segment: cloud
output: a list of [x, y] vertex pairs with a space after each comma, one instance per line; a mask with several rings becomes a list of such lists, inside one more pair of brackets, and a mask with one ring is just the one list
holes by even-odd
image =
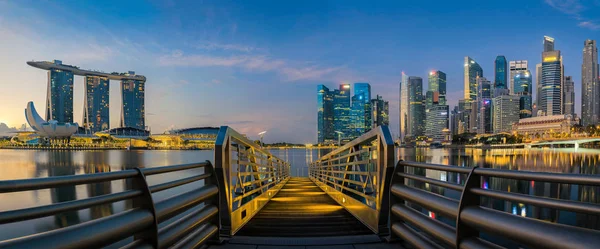
[[250, 124], [255, 122], [253, 121], [247, 120], [243, 120], [241, 121], [230, 121], [224, 123], [227, 125], [246, 124]]
[[578, 23], [578, 26], [583, 28], [587, 28], [592, 30], [596, 30], [600, 29], [600, 24], [590, 21], [585, 21]]
[[274, 71], [283, 76], [285, 81], [294, 81], [308, 79], [318, 79], [323, 80], [324, 77], [343, 68], [342, 66], [336, 67], [321, 67], [316, 65], [312, 65], [300, 67], [296, 67], [289, 62], [279, 59], [274, 59], [265, 55], [242, 55], [222, 56], [202, 55], [204, 54], [184, 55], [180, 50], [176, 50], [169, 55], [164, 55], [159, 57], [158, 62], [161, 66], [174, 66], [197, 67], [211, 67], [215, 66], [230, 67], [238, 67], [250, 71], [258, 71], [262, 72], [269, 71]]
[[546, 4], [547, 4], [556, 9], [566, 14], [578, 16], [585, 8], [581, 2], [580, 0], [545, 0]]
[[305, 79], [319, 79], [329, 74], [339, 70], [344, 67], [337, 67], [321, 68], [314, 66], [309, 67], [301, 68], [295, 68], [289, 67], [283, 68], [281, 72], [287, 77], [289, 81], [293, 81]]
[[16, 132], [19, 130], [15, 127], [8, 127], [8, 125], [4, 123], [0, 123], [0, 136], [8, 136], [15, 135], [10, 133], [12, 133]]
[[[194, 47], [198, 49], [210, 51], [219, 50], [232, 51], [247, 52], [251, 52], [255, 50], [256, 50], [256, 48], [251, 46], [247, 46], [238, 44], [223, 44], [211, 42], [205, 42], [207, 43], [202, 43], [195, 46]], [[237, 31], [237, 25], [234, 25], [232, 29], [232, 33], [233, 32]]]
[[[600, 25], [594, 21], [590, 20], [582, 14], [587, 8], [583, 0], [545, 0], [545, 3], [561, 12], [566, 14], [579, 21], [577, 25], [578, 27], [585, 28], [592, 30], [600, 30]], [[597, 5], [599, 4], [598, 0], [591, 3]]]

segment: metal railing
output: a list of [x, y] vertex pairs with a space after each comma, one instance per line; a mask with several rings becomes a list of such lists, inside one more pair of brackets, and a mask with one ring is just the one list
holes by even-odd
[[290, 164], [274, 156], [270, 153], [229, 127], [221, 126], [215, 144], [215, 170], [218, 178], [223, 184], [219, 185], [221, 213], [219, 213], [220, 223], [220, 237], [231, 237], [240, 229], [272, 199], [290, 178]]
[[[111, 245], [133, 236], [133, 241], [123, 248], [188, 248], [200, 246], [209, 240], [218, 240], [218, 189], [213, 168], [210, 161], [199, 163], [140, 169], [140, 168], [113, 172], [16, 180], [0, 181], [0, 195], [6, 193], [47, 189], [68, 186], [124, 180], [130, 182], [131, 188], [120, 192], [40, 206], [0, 212], [0, 224], [4, 224], [29, 220], [110, 204], [122, 201], [131, 201], [133, 208], [115, 214], [66, 227], [0, 242], [0, 248], [97, 248]], [[156, 185], [149, 186], [145, 177], [198, 168], [204, 168], [204, 173]], [[203, 180], [203, 186], [171, 197], [155, 203], [151, 194]]]
[[347, 144], [327, 154], [309, 165], [309, 177], [325, 192], [375, 233], [381, 235], [387, 235], [389, 231], [388, 221], [389, 215], [389, 183], [395, 164], [395, 149], [391, 134], [387, 126], [379, 126]]
[[[418, 248], [502, 248], [481, 238], [480, 232], [531, 248], [597, 248], [600, 244], [600, 231], [524, 217], [488, 208], [482, 206], [482, 198], [528, 204], [540, 207], [586, 214], [600, 215], [600, 205], [589, 203], [529, 195], [489, 189], [485, 183], [491, 178], [495, 178], [564, 184], [600, 186], [600, 176], [592, 175], [545, 173], [479, 168], [467, 168], [452, 166], [400, 161], [396, 167], [391, 183], [390, 218], [392, 238], [399, 238]], [[445, 172], [447, 176], [454, 175], [456, 179], [466, 179], [463, 184], [459, 184], [426, 177], [426, 171]], [[456, 200], [424, 189], [427, 184], [432, 191], [432, 186], [446, 190], [453, 190], [460, 195], [460, 199]], [[425, 215], [425, 210], [455, 222], [443, 222], [430, 215]]]

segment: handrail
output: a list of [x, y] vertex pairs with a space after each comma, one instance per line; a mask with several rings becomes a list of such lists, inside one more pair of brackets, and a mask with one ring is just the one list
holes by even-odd
[[387, 126], [379, 126], [364, 134], [358, 138], [323, 156], [309, 165], [309, 178], [337, 202], [375, 233], [381, 236], [389, 234], [388, 220], [389, 216], [389, 183], [395, 164], [395, 149], [391, 134]]
[[[515, 171], [484, 168], [470, 168], [401, 161], [397, 164], [391, 181], [390, 218], [390, 226], [392, 231], [391, 240], [398, 238], [418, 248], [503, 248], [479, 237], [482, 232], [515, 242], [530, 248], [596, 248], [600, 243], [600, 231], [573, 226], [553, 223], [532, 218], [523, 217], [487, 208], [481, 206], [481, 198], [487, 198], [529, 204], [537, 206], [585, 214], [600, 215], [600, 205], [591, 203], [521, 194], [487, 188], [483, 183], [490, 178], [500, 178], [518, 180], [527, 180], [565, 184], [589, 185], [596, 186], [600, 185], [600, 176], [592, 175], [567, 174]], [[462, 175], [459, 179], [467, 179], [462, 183], [454, 183], [426, 177], [425, 170], [433, 170]], [[431, 184], [441, 188], [461, 192], [460, 200], [451, 199], [424, 189], [419, 188]], [[422, 211], [433, 213], [456, 221], [454, 225], [449, 225], [429, 216], [424, 215]], [[419, 233], [411, 227], [418, 227]]]
[[219, 131], [215, 143], [215, 172], [220, 182], [219, 187], [219, 210], [220, 227], [219, 232], [221, 237], [231, 237], [241, 228], [270, 201], [290, 178], [290, 164], [278, 158], [226, 125], [222, 126]]
[[[132, 201], [133, 208], [125, 211], [71, 226], [4, 241], [0, 241], [0, 248], [96, 248], [111, 245], [131, 236], [135, 240], [124, 248], [149, 248], [184, 247], [188, 245], [199, 245], [211, 240], [218, 241], [218, 207], [218, 192], [217, 181], [212, 164], [207, 162], [141, 169], [139, 168], [114, 172], [17, 180], [0, 181], [0, 194], [7, 193], [78, 185], [119, 180], [126, 180], [132, 187], [121, 192], [35, 207], [0, 212], [0, 224], [4, 224], [50, 216], [120, 201]], [[205, 173], [148, 187], [146, 176], [162, 174], [196, 168], [204, 168]], [[201, 180], [205, 181], [204, 186], [172, 197], [156, 203], [153, 202], [151, 193], [162, 191]], [[158, 225], [188, 210], [192, 210], [188, 214], [171, 222], [159, 229]]]

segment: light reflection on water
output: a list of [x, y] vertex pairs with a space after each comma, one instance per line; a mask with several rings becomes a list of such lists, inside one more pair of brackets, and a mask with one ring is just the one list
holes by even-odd
[[[22, 150], [0, 150], [0, 180], [18, 179], [115, 171], [139, 167], [152, 167], [177, 164], [200, 162], [207, 160], [213, 161], [213, 151], [44, 151]], [[498, 149], [490, 150], [468, 149], [435, 149], [423, 148], [417, 149], [399, 148], [398, 157], [404, 160], [471, 167], [476, 165], [481, 167], [546, 172], [586, 174], [598, 174], [599, 166], [600, 150], [579, 149], [575, 153], [573, 149]], [[75, 186], [68, 186], [47, 190], [30, 191], [5, 194], [0, 194], [0, 211], [44, 205], [118, 192], [131, 188], [131, 180], [116, 181]], [[75, 224], [119, 212], [131, 207], [131, 202], [125, 201], [33, 220], [9, 224], [0, 225], [0, 240], [46, 231]], [[597, 187], [519, 181], [493, 178], [486, 180], [488, 188], [549, 197], [598, 203], [599, 188]], [[499, 210], [555, 222], [600, 229], [600, 219], [596, 216], [577, 214], [534, 207], [518, 203], [511, 203], [495, 200], [486, 200], [485, 205]], [[307, 176], [307, 162], [318, 158], [331, 150], [282, 149], [270, 151], [276, 156], [292, 163], [291, 175], [296, 176]], [[150, 185], [156, 184], [180, 178], [192, 173], [197, 174], [203, 170], [199, 169], [149, 177]], [[464, 182], [460, 175], [427, 170], [417, 173], [433, 178], [457, 182]], [[175, 189], [164, 191], [154, 195], [155, 201], [159, 201], [175, 194], [198, 187], [202, 181]], [[452, 198], [459, 198], [460, 194], [454, 191], [423, 185], [423, 187]]]

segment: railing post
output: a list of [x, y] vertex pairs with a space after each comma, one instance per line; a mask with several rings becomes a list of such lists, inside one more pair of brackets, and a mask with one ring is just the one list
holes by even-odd
[[[206, 160], [207, 166], [204, 167], [204, 173], [210, 172], [212, 174], [210, 178], [205, 179], [205, 185], [215, 185], [220, 191], [221, 187], [220, 186], [223, 178], [219, 178], [217, 172], [216, 174], [215, 167], [209, 162], [211, 161]], [[218, 214], [213, 217], [209, 222], [213, 224], [219, 228], [219, 232], [221, 229], [221, 225], [219, 221], [220, 219], [220, 215], [222, 211], [220, 207], [220, 200], [223, 196], [219, 193], [205, 202], [206, 205], [212, 205], [218, 208]], [[211, 243], [219, 244], [223, 243], [224, 240], [220, 238], [220, 233], [216, 233], [214, 237], [210, 239]]]
[[134, 235], [134, 240], [143, 240], [148, 242], [155, 248], [159, 248], [158, 235], [158, 223], [157, 216], [154, 204], [150, 190], [145, 176], [142, 170], [136, 167], [135, 170], [138, 172], [137, 176], [133, 179], [133, 186], [134, 188], [142, 191], [144, 193], [139, 197], [132, 199], [133, 208], [140, 208], [145, 209], [151, 212], [153, 216], [154, 221], [151, 227], [139, 233]]
[[231, 202], [230, 198], [231, 196], [230, 175], [230, 166], [231, 160], [230, 156], [231, 144], [230, 138], [226, 137], [228, 136], [227, 132], [229, 128], [226, 126], [222, 126], [217, 136], [217, 141], [223, 141], [219, 144], [215, 144], [215, 155], [214, 162], [215, 160], [214, 171], [218, 180], [218, 188], [219, 202], [218, 206], [219, 226], [219, 234], [220, 238], [227, 238], [231, 237], [231, 216], [232, 208], [229, 203]]
[[378, 198], [379, 220], [378, 223], [379, 237], [388, 236], [390, 233], [390, 210], [391, 212], [390, 199], [391, 194], [390, 192], [392, 180], [395, 174], [396, 149], [394, 144], [387, 143], [384, 141], [392, 141], [389, 131], [385, 132], [383, 127], [379, 127], [383, 131], [378, 135], [377, 142], [377, 149], [379, 154], [377, 156], [377, 169], [379, 184], [376, 191]]
[[[391, 230], [391, 226], [395, 223], [400, 222], [404, 222], [395, 215], [391, 214], [392, 206], [397, 205], [395, 204], [406, 205], [405, 200], [391, 193], [391, 187], [395, 184], [405, 185], [405, 178], [399, 175], [399, 173], [405, 173], [405, 167], [402, 163], [403, 160], [399, 160], [394, 169], [389, 182], [387, 191], [389, 192], [389, 208], [388, 212], [389, 216], [389, 220], [390, 220], [388, 229]], [[396, 241], [399, 237], [395, 233], [391, 232], [387, 238], [388, 242]]]
[[480, 188], [481, 184], [481, 177], [474, 172], [478, 166], [474, 166], [468, 176], [463, 189], [461, 196], [457, 213], [456, 224], [456, 247], [460, 249], [460, 242], [465, 239], [471, 237], [479, 237], [479, 231], [476, 229], [469, 226], [461, 221], [461, 214], [465, 207], [470, 206], [480, 206], [480, 196], [473, 194], [470, 190], [474, 188]]

